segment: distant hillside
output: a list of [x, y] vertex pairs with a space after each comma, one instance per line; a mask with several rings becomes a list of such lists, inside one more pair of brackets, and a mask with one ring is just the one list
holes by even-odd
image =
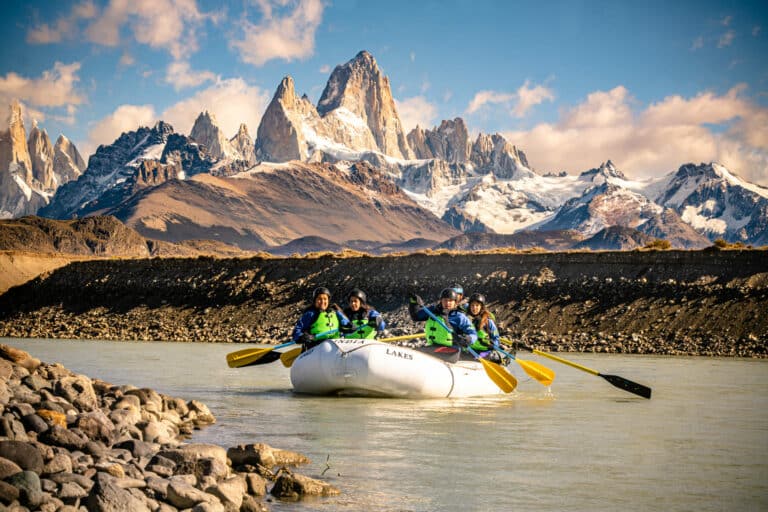
[[512, 234], [497, 234], [481, 232], [466, 233], [450, 239], [436, 246], [435, 249], [443, 249], [467, 251], [484, 250], [498, 248], [507, 248], [524, 249], [539, 248], [551, 251], [561, 251], [570, 249], [584, 238], [578, 232], [571, 230], [559, 230], [555, 231], [523, 231]]

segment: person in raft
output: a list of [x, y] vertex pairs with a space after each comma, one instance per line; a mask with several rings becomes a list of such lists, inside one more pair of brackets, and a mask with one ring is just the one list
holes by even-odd
[[[428, 346], [437, 345], [459, 348], [464, 350], [477, 341], [477, 333], [472, 323], [466, 315], [458, 308], [456, 291], [451, 288], [445, 288], [440, 294], [439, 302], [435, 305], [425, 306], [422, 298], [415, 294], [409, 295], [409, 313], [413, 321], [425, 321], [425, 334]], [[440, 322], [434, 319], [427, 311], [439, 318]], [[447, 331], [446, 327], [450, 328], [452, 332]]]
[[326, 339], [336, 338], [340, 337], [339, 331], [351, 325], [337, 304], [331, 304], [331, 293], [327, 287], [319, 287], [314, 290], [312, 297], [312, 305], [305, 310], [294, 327], [292, 338], [294, 342], [303, 346], [303, 351], [310, 349]]
[[468, 315], [472, 322], [477, 332], [477, 341], [471, 345], [472, 349], [479, 353], [481, 357], [497, 362], [501, 361], [500, 355], [494, 349], [499, 348], [500, 337], [498, 329], [491, 314], [486, 307], [487, 302], [485, 296], [479, 293], [473, 293], [468, 300]]
[[364, 339], [372, 339], [385, 328], [385, 323], [379, 312], [373, 307], [367, 303], [367, 296], [362, 290], [355, 288], [347, 295], [348, 305], [343, 311], [344, 315], [350, 320], [351, 326], [347, 326], [341, 330], [345, 338]]

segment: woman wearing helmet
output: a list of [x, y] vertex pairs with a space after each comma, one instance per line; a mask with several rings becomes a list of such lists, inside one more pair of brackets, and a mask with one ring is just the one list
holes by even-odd
[[331, 293], [327, 287], [318, 287], [313, 291], [312, 300], [312, 305], [305, 310], [295, 326], [292, 335], [292, 340], [298, 344], [302, 344], [305, 351], [313, 347], [326, 339], [337, 337], [340, 329], [350, 325], [349, 321], [335, 304], [331, 305]]
[[[367, 295], [361, 290], [355, 287], [347, 296], [348, 302], [348, 306], [344, 308], [343, 312], [351, 322], [351, 326], [341, 330], [345, 333], [345, 338], [355, 338], [374, 339], [377, 333], [383, 331], [385, 327], [385, 323], [378, 311], [367, 303]], [[346, 334], [346, 330], [352, 331]]]
[[493, 349], [499, 347], [499, 334], [498, 329], [490, 313], [485, 306], [487, 302], [485, 296], [479, 293], [473, 293], [468, 300], [468, 314], [477, 332], [477, 340], [470, 347], [481, 354], [479, 356], [498, 361], [499, 357]]
[[[439, 345], [465, 348], [470, 346], [477, 341], [477, 333], [472, 323], [458, 307], [457, 300], [459, 295], [451, 288], [447, 288], [441, 291], [439, 302], [435, 305], [425, 306], [423, 300], [417, 295], [413, 294], [409, 295], [409, 313], [413, 321], [425, 321], [425, 333], [427, 340], [427, 345]], [[425, 310], [429, 311], [441, 320], [441, 322], [436, 321]], [[450, 327], [452, 332], [447, 331], [446, 327]]]

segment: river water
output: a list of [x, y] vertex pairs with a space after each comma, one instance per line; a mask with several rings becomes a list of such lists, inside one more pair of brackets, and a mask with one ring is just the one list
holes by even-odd
[[312, 397], [292, 394], [288, 370], [278, 363], [234, 369], [226, 366], [225, 355], [248, 345], [71, 341], [0, 338], [0, 342], [23, 349], [46, 362], [60, 362], [74, 371], [114, 383], [150, 387], [169, 395], [205, 402], [217, 418], [217, 424], [195, 433], [192, 441], [226, 446], [260, 442], [306, 454], [313, 460], [299, 472], [325, 480], [343, 490], [341, 496], [294, 503], [271, 503], [273, 510], [478, 511], [534, 510], [538, 511], [768, 511], [768, 360], [573, 354], [560, 355], [607, 374], [615, 374], [653, 387], [653, 398], [648, 401], [611, 386], [603, 379], [537, 356], [519, 355], [546, 365], [558, 373], [550, 391], [533, 381], [515, 365], [511, 368], [520, 383], [516, 392], [506, 397], [476, 399], [410, 400]]

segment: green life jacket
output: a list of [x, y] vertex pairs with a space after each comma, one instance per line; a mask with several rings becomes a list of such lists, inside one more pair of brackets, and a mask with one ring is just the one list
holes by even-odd
[[368, 325], [368, 321], [367, 317], [362, 319], [355, 319], [351, 320], [351, 324], [357, 330], [352, 333], [345, 335], [345, 338], [358, 339], [371, 339], [375, 338], [376, 334], [376, 330]]
[[[452, 346], [452, 334], [448, 331], [438, 322], [430, 317], [425, 323], [425, 330], [427, 341], [427, 345], [440, 344], [438, 345]], [[445, 325], [450, 325], [445, 321], [444, 321]]]
[[488, 334], [484, 329], [479, 326], [481, 318], [472, 318], [473, 324], [477, 332], [477, 341], [472, 344], [471, 347], [474, 350], [479, 351], [484, 351], [489, 349], [491, 345], [490, 338]]
[[[338, 317], [335, 311], [324, 311], [319, 313], [317, 318], [310, 328], [309, 333], [314, 335], [325, 332], [339, 329], [340, 325]], [[337, 337], [337, 332], [335, 332], [315, 339], [319, 341], [332, 338]]]

